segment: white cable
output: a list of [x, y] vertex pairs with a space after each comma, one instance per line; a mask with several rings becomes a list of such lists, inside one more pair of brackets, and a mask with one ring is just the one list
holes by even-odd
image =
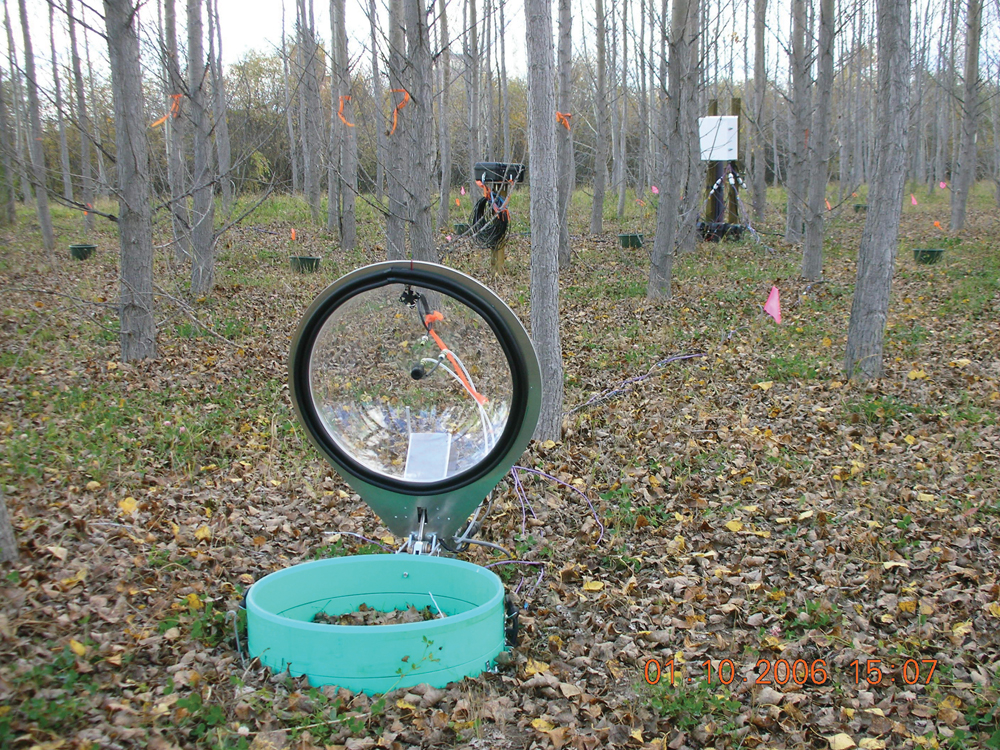
[[433, 359], [426, 359], [422, 361], [436, 362], [438, 367], [442, 368], [452, 376], [474, 400], [478, 409], [483, 430], [484, 448], [484, 456], [492, 449], [494, 442], [494, 438], [489, 421], [483, 408], [475, 394], [465, 382], [450, 368], [439, 360]]

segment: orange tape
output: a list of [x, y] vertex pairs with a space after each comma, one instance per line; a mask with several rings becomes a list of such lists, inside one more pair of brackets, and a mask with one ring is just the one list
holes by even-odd
[[569, 120], [573, 115], [570, 113], [564, 113], [556, 111], [556, 116], [557, 122], [563, 124], [567, 130], [571, 130], [571, 126]]
[[396, 130], [398, 122], [398, 114], [401, 109], [406, 106], [410, 99], [409, 93], [404, 89], [393, 89], [390, 93], [402, 93], [404, 96], [403, 100], [398, 104], [396, 106], [393, 112], [393, 124], [392, 129], [386, 135], [392, 135]]
[[456, 375], [474, 398], [480, 405], [484, 405], [489, 400], [484, 396], [477, 392], [467, 380], [462, 369], [443, 341], [437, 333], [432, 329], [432, 323], [445, 320], [443, 314], [437, 310], [425, 316], [425, 324], [430, 335], [452, 364]]
[[175, 119], [180, 116], [180, 105], [182, 94], [174, 94], [170, 96], [172, 100], [170, 109], [170, 113]]
[[340, 98], [340, 102], [339, 106], [338, 115], [341, 120], [346, 126], [351, 127], [355, 127], [354, 124], [347, 121], [343, 114], [344, 105], [345, 101], [350, 101], [352, 96], [346, 95], [341, 95]]
[[148, 127], [153, 128], [155, 128], [162, 124], [166, 121], [168, 116], [165, 115], [153, 123]]

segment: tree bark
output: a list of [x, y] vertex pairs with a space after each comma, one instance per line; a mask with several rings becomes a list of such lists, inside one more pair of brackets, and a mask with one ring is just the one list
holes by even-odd
[[170, 195], [170, 209], [175, 258], [179, 263], [192, 259], [190, 216], [184, 160], [184, 119], [181, 115], [181, 103], [185, 87], [179, 64], [176, 28], [176, 0], [164, 0], [165, 71], [167, 98], [167, 172]]
[[501, 108], [503, 139], [503, 161], [508, 164], [512, 158], [511, 128], [510, 117], [510, 102], [508, 86], [508, 78], [506, 64], [506, 47], [505, 38], [507, 29], [504, 12], [506, 0], [499, 0], [500, 26], [501, 30], [500, 39], [500, 94], [502, 103]]
[[810, 107], [809, 57], [807, 43], [806, 0], [792, 0], [792, 31], [791, 46], [792, 104], [790, 136], [790, 159], [786, 177], [787, 199], [785, 240], [790, 243], [799, 243], [802, 239], [802, 231], [806, 184], [805, 173]]
[[289, 87], [290, 70], [289, 61], [289, 54], [285, 29], [285, 11], [284, 4], [282, 4], [282, 43], [281, 50], [283, 73], [284, 112], [285, 116], [292, 175], [292, 191], [294, 195], [302, 190], [299, 168], [299, 151], [294, 128], [293, 101]]
[[156, 357], [156, 326], [152, 283], [153, 259], [148, 153], [138, 38], [136, 24], [138, 8], [129, 0], [104, 0], [105, 17], [114, 96], [116, 143], [116, 160], [118, 175], [120, 253], [120, 309], [121, 355], [124, 362]]
[[192, 263], [191, 292], [196, 295], [203, 295], [211, 291], [214, 284], [214, 271], [215, 253], [213, 179], [211, 165], [211, 127], [205, 101], [205, 83], [207, 79], [208, 66], [203, 49], [202, 0], [187, 0], [188, 53], [188, 92], [193, 130], [193, 163], [192, 186], [193, 209], [192, 224]]
[[618, 192], [617, 214], [619, 221], [623, 218], [625, 206], [628, 174], [627, 157], [628, 111], [629, 92], [628, 87], [628, 46], [627, 42], [628, 30], [628, 0], [621, 0], [622, 11], [621, 20], [621, 74], [619, 90], [621, 111], [619, 123], [618, 146], [618, 152], [616, 156], [616, 180]]
[[754, 29], [755, 50], [754, 63], [754, 83], [753, 118], [750, 124], [752, 200], [756, 222], [764, 222], [766, 206], [766, 135], [763, 123], [767, 83], [765, 48], [765, 35], [767, 8], [767, 0], [755, 0]]
[[218, 8], [218, 0], [208, 0], [207, 10], [209, 25], [209, 54], [208, 58], [211, 75], [213, 98], [212, 102], [214, 119], [213, 128], [217, 161], [217, 177], [220, 187], [223, 212], [229, 212], [233, 199], [233, 183], [231, 177], [232, 166], [230, 137], [227, 118], [227, 103], [222, 61], [222, 39]]
[[563, 393], [562, 354], [559, 327], [559, 302], [557, 172], [555, 138], [555, 106], [553, 93], [554, 67], [552, 43], [553, 35], [550, 0], [525, 0], [526, 40], [528, 59], [528, 99], [529, 159], [531, 171], [530, 205], [531, 241], [531, 329], [534, 346], [539, 358], [542, 377], [542, 406], [534, 437], [539, 440], [558, 440], [561, 436]]
[[15, 536], [13, 526], [11, 522], [4, 494], [2, 488], [0, 488], [0, 563], [15, 563], [19, 561], [19, 550], [17, 540]]
[[466, 0], [468, 19], [465, 37], [465, 79], [468, 114], [468, 151], [469, 187], [470, 195], [475, 196], [478, 192], [475, 184], [477, 177], [473, 166], [482, 158], [479, 135], [480, 125], [480, 81], [478, 29], [476, 0]]
[[977, 169], [977, 150], [976, 143], [979, 102], [979, 56], [982, 19], [982, 7], [981, 0], [969, 0], [966, 24], [966, 59], [965, 63], [962, 107], [961, 144], [956, 172], [952, 187], [950, 227], [951, 231], [958, 231], [964, 227], [968, 194], [975, 184]]
[[[386, 250], [389, 261], [406, 257], [406, 226], [409, 219], [407, 196], [407, 178], [400, 169], [389, 168], [386, 173], [389, 196], [386, 224]], [[404, 88], [403, 76], [405, 45], [402, 0], [389, 0], [389, 58], [388, 62], [390, 89], [395, 90], [389, 103], [395, 107], [397, 101], [401, 102], [403, 98], [398, 91]], [[399, 115], [398, 110], [391, 116], [395, 125], [394, 132], [388, 136], [387, 151], [389, 165], [401, 165], [406, 157], [403, 135], [407, 126], [406, 115]]]
[[23, 111], [24, 105], [20, 79], [20, 67], [16, 59], [16, 52], [8, 8], [4, 0], [5, 18], [5, 27], [8, 45], [8, 58], [12, 82], [12, 107], [14, 114], [14, 125], [15, 157], [23, 203], [28, 204], [32, 199], [31, 181], [28, 174], [28, 162], [30, 157], [26, 156], [27, 137]]
[[383, 201], [384, 193], [386, 156], [387, 158], [386, 125], [384, 110], [384, 91], [381, 78], [377, 40], [378, 36], [377, 22], [378, 18], [375, 0], [369, 0], [369, 13], [372, 60], [372, 80], [377, 137], [376, 142], [376, 163], [375, 194], [379, 201]]
[[41, 125], [36, 71], [28, 23], [25, 0], [19, 0], [20, 20], [23, 34], [24, 44], [26, 86], [28, 94], [28, 112], [30, 127], [29, 151], [32, 169], [31, 175], [35, 193], [37, 215], [41, 229], [44, 248], [49, 252], [50, 259], [55, 260], [54, 252], [55, 242], [46, 184], [46, 169], [42, 139], [43, 131]]
[[677, 227], [685, 184], [681, 176], [689, 171], [689, 154], [687, 144], [692, 137], [690, 132], [693, 109], [696, 105], [696, 84], [699, 72], [697, 37], [699, 18], [699, 0], [674, 0], [671, 20], [667, 95], [661, 126], [666, 138], [663, 170], [659, 178], [660, 183], [656, 233], [651, 256], [647, 293], [648, 299], [667, 299], [671, 298], [672, 266], [679, 240]]
[[73, 201], [73, 186], [71, 174], [70, 162], [63, 106], [61, 84], [54, 32], [54, 19], [55, 1], [49, 5], [49, 24], [52, 68], [53, 82], [60, 150], [60, 161], [63, 185], [63, 196], [68, 201]]
[[438, 124], [439, 130], [440, 177], [439, 200], [437, 222], [439, 232], [446, 231], [449, 225], [452, 160], [450, 142], [450, 120], [449, 99], [451, 72], [450, 43], [446, 0], [438, 0], [438, 9], [440, 20], [440, 37], [441, 51], [439, 60], [441, 87]]
[[[558, 211], [559, 233], [558, 257], [560, 270], [568, 268], [572, 260], [568, 222], [568, 210], [573, 187], [573, 136], [571, 119], [567, 116], [564, 121], [556, 126], [558, 176]], [[565, 115], [572, 115], [572, 11], [571, 0], [558, 0], [559, 27], [558, 58], [558, 103], [557, 110]]]
[[4, 174], [4, 190], [2, 214], [3, 224], [13, 226], [16, 222], [16, 208], [15, 177], [11, 155], [13, 151], [12, 144], [12, 133], [7, 111], [7, 97], [5, 93], [3, 79], [3, 73], [0, 69], [0, 161]]
[[802, 275], [808, 280], [817, 280], [822, 277], [825, 204], [825, 193], [829, 178], [829, 159], [830, 113], [834, 72], [833, 67], [833, 50], [836, 22], [834, 0], [820, 0], [820, 26], [818, 42], [818, 68], [815, 103], [810, 139], [812, 146], [808, 182], [807, 222], [803, 253]]
[[97, 192], [101, 198], [108, 198], [110, 194], [110, 189], [105, 166], [105, 152], [100, 123], [102, 118], [106, 120], [106, 115], [103, 110], [99, 110], [94, 85], [94, 78], [89, 51], [89, 37], [85, 32], [84, 37], [84, 45], [88, 71], [88, 85], [91, 103], [93, 133], [92, 141], [95, 145], [98, 169]]
[[845, 367], [848, 377], [866, 379], [881, 377], [883, 370], [883, 345], [902, 206], [905, 171], [909, 94], [910, 56], [909, 52], [910, 18], [909, 0], [878, 0], [878, 65], [876, 163], [870, 186], [866, 219], [858, 255], [857, 279], [849, 323]]
[[608, 152], [608, 103], [606, 53], [606, 23], [603, 0], [596, 0], [596, 40], [597, 74], [595, 98], [596, 132], [596, 139], [594, 163], [594, 195], [591, 213], [590, 234], [599, 234], [603, 232], [603, 211], [606, 187]]
[[332, 111], [331, 116], [331, 152], [329, 158], [330, 169], [328, 174], [330, 202], [328, 206], [328, 228], [337, 231], [342, 250], [353, 250], [356, 242], [355, 196], [357, 191], [357, 148], [353, 123], [354, 109], [351, 100], [351, 78], [347, 45], [346, 18], [344, 0], [330, 0], [332, 45], [331, 58]]
[[407, 42], [407, 66], [410, 72], [408, 89], [411, 99], [408, 106], [406, 135], [409, 143], [408, 164], [409, 179], [407, 197], [411, 222], [410, 229], [410, 246], [413, 259], [436, 262], [431, 215], [431, 191], [434, 155], [433, 134], [433, 89], [431, 81], [432, 63], [425, 0], [403, 0]]
[[[87, 206], [93, 207], [94, 193], [91, 154], [91, 144], [93, 136], [85, 98], [81, 62], [77, 47], [76, 30], [72, 0], [67, 0], [67, 10], [71, 48], [71, 56], [76, 104], [76, 118], [80, 139], [80, 164], [82, 201]], [[85, 211], [84, 218], [85, 235], [89, 238], [94, 229], [94, 215], [92, 211]]]
[[303, 112], [301, 132], [304, 172], [304, 188], [312, 222], [317, 225], [321, 224], [320, 135], [320, 105], [319, 78], [317, 71], [319, 64], [319, 49], [312, 20], [312, 0], [298, 0], [298, 22], [301, 71], [301, 98], [303, 106]]

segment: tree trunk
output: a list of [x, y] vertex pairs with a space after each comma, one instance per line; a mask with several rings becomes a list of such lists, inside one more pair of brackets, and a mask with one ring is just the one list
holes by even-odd
[[859, 250], [857, 277], [849, 324], [845, 363], [846, 374], [852, 378], [868, 379], [880, 377], [883, 371], [883, 344], [898, 237], [904, 185], [909, 97], [910, 56], [909, 52], [910, 18], [910, 0], [878, 0], [878, 65], [876, 163], [870, 186], [866, 221]]
[[[71, 55], [76, 103], [76, 118], [80, 141], [80, 164], [82, 200], [86, 206], [93, 207], [94, 195], [91, 155], [92, 129], [85, 100], [81, 61], [78, 51], [76, 35], [76, 25], [74, 17], [72, 0], [67, 0], [67, 10], [71, 48]], [[94, 230], [94, 215], [92, 211], [85, 211], [84, 223], [85, 233], [88, 238]]]
[[763, 124], [765, 102], [767, 87], [766, 61], [764, 44], [767, 12], [767, 0], [755, 0], [754, 31], [755, 48], [754, 65], [754, 84], [753, 117], [750, 125], [751, 137], [750, 141], [752, 150], [751, 159], [752, 200], [756, 221], [763, 222], [765, 217], [766, 203], [766, 135]]
[[490, 161], [496, 160], [494, 138], [496, 121], [495, 116], [495, 109], [492, 62], [493, 56], [493, 13], [492, 0], [485, 0], [484, 11], [484, 27], [482, 59], [485, 63], [485, 79], [486, 105], [485, 126], [481, 128], [485, 139], [483, 156]]
[[449, 98], [451, 72], [450, 45], [446, 0], [438, 0], [438, 5], [440, 20], [440, 66], [441, 94], [438, 125], [439, 129], [440, 182], [437, 224], [439, 232], [447, 231], [449, 224], [452, 161], [450, 143], [450, 121]]
[[303, 116], [300, 120], [304, 170], [304, 188], [312, 222], [317, 225], [321, 224], [320, 135], [320, 96], [317, 69], [319, 65], [319, 49], [312, 20], [312, 0], [298, 0], [298, 22], [301, 71], [301, 83], [303, 110]]
[[[406, 257], [406, 227], [409, 220], [407, 194], [408, 177], [401, 170], [394, 167], [403, 163], [407, 156], [403, 138], [407, 123], [407, 113], [401, 116], [397, 109], [391, 117], [395, 130], [388, 136], [387, 151], [389, 168], [386, 173], [389, 196], [386, 224], [386, 245], [387, 259], [394, 260]], [[394, 108], [397, 102], [403, 102], [403, 97], [398, 91], [404, 88], [403, 74], [405, 45], [402, 0], [389, 0], [389, 57], [388, 61], [390, 88], [398, 93], [393, 93], [390, 103]]]
[[696, 105], [696, 84], [699, 73], [697, 41], [699, 18], [699, 0], [674, 0], [671, 21], [667, 96], [663, 112], [661, 130], [666, 136], [663, 170], [659, 178], [660, 184], [656, 231], [651, 257], [647, 294], [648, 299], [667, 299], [671, 298], [672, 268], [678, 242], [677, 227], [685, 183], [680, 177], [688, 171], [689, 154], [686, 143], [691, 139], [690, 130], [693, 110]]
[[504, 9], [506, 0], [499, 0], [500, 26], [501, 30], [500, 39], [500, 94], [502, 103], [501, 108], [503, 139], [503, 161], [508, 164], [512, 158], [511, 128], [510, 121], [510, 104], [508, 86], [508, 80], [506, 64], [506, 46], [505, 39], [507, 26], [506, 26]]
[[969, 0], [966, 25], [966, 58], [964, 72], [961, 133], [961, 148], [951, 194], [951, 214], [950, 227], [951, 231], [961, 230], [964, 226], [968, 194], [975, 184], [977, 169], [977, 152], [976, 143], [979, 100], [979, 55], [982, 19], [982, 7], [981, 0]]
[[330, 177], [331, 182], [337, 183], [340, 204], [337, 208], [337, 226], [342, 250], [353, 250], [356, 242], [355, 198], [357, 190], [357, 146], [354, 122], [354, 110], [351, 100], [351, 75], [348, 56], [345, 5], [344, 0], [331, 0], [331, 20], [333, 45], [332, 52], [332, 83], [335, 87], [332, 105], [335, 109], [331, 114], [331, 122], [336, 129], [338, 149], [331, 152], [330, 163], [336, 167]]
[[[559, 234], [558, 257], [560, 270], [568, 268], [571, 262], [571, 251], [568, 221], [568, 210], [573, 187], [572, 183], [573, 167], [573, 137], [571, 120], [568, 116], [556, 126], [558, 177], [558, 210]], [[571, 0], [558, 0], [559, 27], [558, 58], [558, 103], [557, 110], [565, 115], [572, 115], [572, 11]]]
[[156, 327], [152, 281], [153, 259], [148, 152], [138, 37], [136, 26], [138, 8], [129, 0], [104, 0], [105, 16], [114, 98], [119, 207], [120, 261], [120, 309], [121, 355], [124, 362], [156, 357]]
[[7, 111], [7, 97], [4, 90], [2, 69], [0, 71], [0, 161], [4, 174], [4, 188], [3, 205], [0, 215], [3, 219], [1, 223], [12, 227], [16, 222], [16, 208], [15, 177], [11, 155], [13, 151], [11, 140], [12, 133]]
[[818, 42], [818, 70], [816, 86], [816, 105], [813, 115], [810, 141], [812, 145], [808, 182], [807, 224], [803, 252], [802, 276], [810, 280], [817, 280], [822, 277], [825, 204], [825, 194], [829, 176], [828, 164], [829, 158], [830, 113], [834, 72], [833, 67], [833, 50], [836, 22], [834, 0], [820, 0], [820, 26]]
[[63, 108], [61, 85], [54, 32], [54, 16], [55, 2], [49, 5], [49, 24], [53, 82], [60, 150], [60, 158], [63, 186], [63, 196], [68, 201], [73, 202], [73, 187], [71, 173], [69, 153]]
[[55, 241], [49, 205], [46, 183], [46, 170], [42, 140], [43, 131], [41, 125], [37, 81], [32, 46], [28, 24], [25, 0], [19, 0], [20, 18], [24, 42], [25, 72], [28, 97], [30, 130], [29, 151], [32, 169], [32, 179], [35, 192], [37, 215], [41, 229], [44, 248], [49, 251], [50, 259], [55, 260], [54, 251]]
[[640, 122], [639, 135], [639, 157], [637, 165], [638, 169], [635, 184], [635, 191], [637, 200], [644, 200], [644, 191], [648, 181], [647, 167], [648, 163], [649, 133], [649, 120], [647, 74], [648, 60], [645, 44], [646, 16], [646, 0], [640, 0], [640, 35], [636, 54], [639, 72], [639, 118]]
[[289, 152], [292, 177], [292, 194], [298, 194], [302, 190], [299, 168], [299, 160], [297, 144], [294, 128], [293, 101], [289, 87], [290, 70], [289, 61], [289, 53], [285, 29], [285, 11], [284, 4], [282, 4], [282, 41], [281, 50], [283, 73], [283, 80], [284, 110], [289, 148]]
[[167, 100], [166, 142], [167, 148], [167, 172], [170, 195], [170, 208], [175, 257], [178, 262], [189, 261], [192, 257], [189, 202], [185, 177], [186, 173], [184, 162], [184, 119], [181, 115], [181, 103], [185, 88], [179, 62], [176, 29], [176, 13], [175, 0], [164, 0], [165, 69]]
[[790, 130], [790, 159], [786, 178], [787, 200], [785, 240], [790, 243], [799, 243], [802, 239], [803, 212], [806, 186], [805, 173], [810, 107], [809, 56], [807, 41], [806, 0], [792, 0], [791, 72], [792, 76], [792, 122]]
[[31, 181], [28, 175], [28, 157], [26, 157], [26, 148], [27, 140], [23, 114], [23, 96], [20, 80], [20, 67], [16, 59], [16, 52], [8, 8], [5, 0], [4, 4], [5, 12], [5, 27], [8, 45], [8, 60], [11, 71], [12, 87], [12, 107], [14, 114], [14, 126], [15, 156], [23, 202], [27, 204], [32, 200]]
[[596, 132], [596, 139], [594, 163], [594, 195], [591, 214], [590, 227], [590, 234], [599, 234], [603, 232], [603, 206], [605, 197], [607, 174], [608, 148], [608, 102], [606, 56], [606, 23], [603, 0], [596, 0], [596, 40], [597, 74], [595, 98]]
[[626, 198], [628, 169], [627, 162], [628, 103], [629, 99], [628, 84], [628, 46], [627, 42], [628, 30], [628, 0], [622, 0], [621, 33], [621, 75], [619, 93], [621, 100], [621, 111], [619, 125], [620, 130], [618, 136], [618, 152], [616, 156], [616, 178], [618, 193], [617, 214], [619, 221], [623, 218]]
[[336, 235], [342, 243], [341, 226], [341, 182], [339, 178], [342, 156], [342, 143], [345, 137], [347, 128], [338, 115], [342, 101], [341, 97], [349, 94], [343, 78], [338, 50], [339, 38], [338, 25], [342, 21], [338, 17], [336, 4], [341, 0], [330, 0], [331, 44], [329, 57], [330, 61], [330, 91], [331, 113], [329, 128], [327, 171], [327, 231]]
[[215, 249], [213, 184], [211, 164], [211, 126], [205, 102], [205, 85], [208, 67], [203, 50], [202, 0], [187, 0], [188, 54], [188, 91], [193, 129], [193, 163], [192, 186], [193, 207], [192, 226], [192, 263], [191, 292], [196, 295], [204, 295], [211, 291], [214, 284]]
[[542, 406], [534, 437], [539, 440], [559, 440], [561, 436], [563, 393], [562, 355], [559, 327], [559, 302], [557, 172], [555, 138], [555, 105], [553, 95], [554, 66], [552, 43], [553, 35], [550, 0], [525, 0], [526, 41], [528, 60], [528, 100], [529, 160], [531, 167], [530, 207], [531, 241], [531, 326], [532, 340], [539, 358], [542, 377]]
[[478, 27], [476, 0], [466, 0], [468, 22], [465, 38], [465, 79], [468, 114], [468, 147], [469, 189], [471, 197], [477, 195], [476, 178], [474, 166], [482, 157], [479, 138], [480, 122], [480, 81]]
[[373, 94], [375, 105], [375, 124], [377, 136], [376, 143], [376, 164], [375, 193], [380, 203], [383, 199], [385, 180], [385, 167], [387, 155], [386, 126], [384, 111], [384, 93], [380, 71], [377, 39], [378, 35], [377, 22], [378, 18], [375, 0], [369, 0], [369, 15], [372, 52], [372, 76]]
[[2, 487], [0, 487], [0, 563], [17, 563], [19, 560], [19, 550], [12, 523], [11, 522]]
[[222, 39], [218, 7], [218, 0], [208, 0], [207, 10], [209, 25], [209, 63], [212, 81], [215, 147], [217, 158], [217, 176], [222, 197], [222, 207], [224, 212], [229, 212], [233, 199], [233, 190], [230, 137], [227, 118], [227, 105], [222, 60]]
[[411, 98], [408, 108], [406, 133], [409, 146], [408, 161], [409, 183], [408, 196], [410, 224], [410, 246], [413, 259], [436, 262], [431, 215], [431, 192], [434, 155], [432, 66], [425, 0], [403, 0], [407, 42], [407, 63], [411, 74], [408, 88]]
[[110, 188], [105, 167], [105, 152], [100, 123], [101, 118], [107, 119], [103, 110], [99, 110], [94, 87], [94, 78], [89, 51], [89, 35], [84, 33], [84, 43], [88, 72], [88, 85], [91, 103], [91, 111], [93, 115], [91, 122], [93, 127], [92, 140], [96, 147], [98, 170], [97, 190], [100, 198], [108, 198], [110, 194]]

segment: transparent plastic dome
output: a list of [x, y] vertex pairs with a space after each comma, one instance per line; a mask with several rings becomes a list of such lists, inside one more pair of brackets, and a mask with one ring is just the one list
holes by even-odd
[[488, 323], [468, 306], [447, 294], [404, 284], [391, 284], [359, 293], [338, 306], [323, 323], [309, 358], [309, 378], [312, 401], [326, 431], [342, 451], [372, 472], [408, 483], [428, 483], [448, 479], [475, 467], [495, 446], [507, 424], [513, 393], [513, 379], [505, 353]]

